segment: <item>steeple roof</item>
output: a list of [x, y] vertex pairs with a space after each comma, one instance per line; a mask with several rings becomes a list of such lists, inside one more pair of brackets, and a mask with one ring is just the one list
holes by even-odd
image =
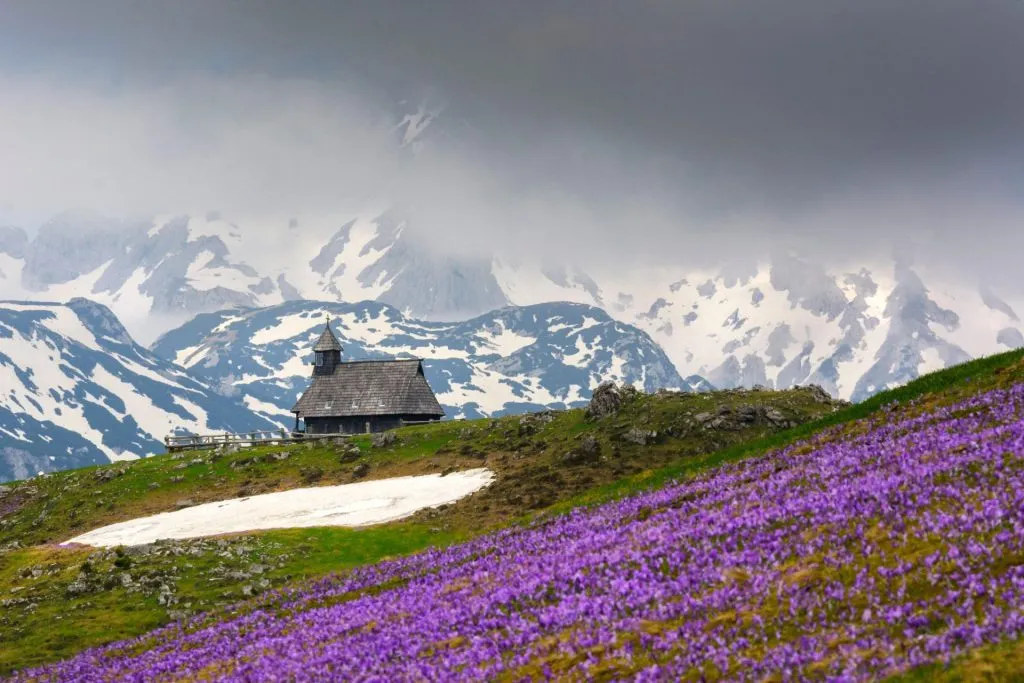
[[338, 351], [342, 351], [342, 347], [330, 327], [329, 319], [322, 333], [314, 347], [314, 352]]

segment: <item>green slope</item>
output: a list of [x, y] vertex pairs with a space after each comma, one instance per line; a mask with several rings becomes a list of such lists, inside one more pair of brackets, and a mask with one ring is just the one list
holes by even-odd
[[[452, 543], [493, 528], [628, 494], [730, 460], [764, 452], [827, 428], [858, 429], [858, 419], [879, 417], [878, 408], [895, 401], [946, 402], [985, 388], [1024, 381], [1023, 353], [1014, 351], [941, 371], [855, 406], [843, 408], [819, 401], [813, 392], [720, 392], [713, 395], [634, 396], [616, 416], [588, 422], [580, 410], [552, 414], [550, 418], [521, 417], [419, 426], [401, 430], [399, 444], [374, 450], [365, 436], [356, 440], [358, 455], [337, 447], [260, 448], [229, 455], [195, 453], [64, 473], [5, 487], [0, 509], [0, 672], [62, 658], [86, 647], [137, 634], [187, 614], [218, 609], [266, 589], [431, 546]], [[362, 461], [370, 464], [370, 478], [488, 466], [499, 474], [494, 486], [459, 503], [392, 524], [354, 530], [334, 528], [271, 531], [231, 538], [162, 543], [140, 549], [99, 550], [54, 545], [96, 526], [174, 508], [181, 501], [202, 502], [294, 487], [354, 481], [353, 468]], [[772, 407], [786, 419], [745, 423], [737, 417], [748, 407]], [[565, 454], [579, 451], [585, 438], [597, 443], [593, 458], [566, 462]], [[694, 419], [704, 413], [722, 417], [723, 425], [707, 430]], [[634, 430], [659, 432], [654, 443], [639, 445]]]

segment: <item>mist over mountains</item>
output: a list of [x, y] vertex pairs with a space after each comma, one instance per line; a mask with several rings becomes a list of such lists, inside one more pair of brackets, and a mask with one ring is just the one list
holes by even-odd
[[196, 315], [238, 307], [261, 307], [301, 301], [380, 302], [421, 321], [462, 321], [509, 305], [522, 306], [564, 301], [598, 307], [618, 321], [644, 330], [666, 353], [681, 376], [698, 375], [720, 388], [758, 384], [780, 388], [809, 383], [820, 384], [837, 397], [859, 400], [933, 369], [1021, 344], [1024, 302], [987, 286], [963, 286], [902, 256], [848, 269], [830, 267], [781, 250], [758, 262], [710, 270], [659, 267], [588, 270], [539, 254], [533, 262], [477, 257], [438, 256], [409, 236], [409, 222], [389, 211], [343, 219], [297, 222], [276, 230], [289, 236], [268, 249], [262, 227], [237, 224], [218, 214], [164, 217], [134, 224], [64, 213], [45, 224], [31, 240], [19, 230], [6, 230], [0, 250], [0, 296], [60, 301], [80, 294], [110, 307], [138, 337], [147, 342]]

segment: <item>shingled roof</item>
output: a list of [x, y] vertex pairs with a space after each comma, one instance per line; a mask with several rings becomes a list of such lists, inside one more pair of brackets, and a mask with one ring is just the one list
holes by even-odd
[[314, 347], [314, 352], [341, 351], [342, 347], [330, 327], [330, 323], [328, 322]]
[[345, 417], [379, 415], [416, 415], [443, 417], [444, 413], [425, 378], [419, 359], [403, 360], [373, 360], [338, 363], [331, 375], [314, 375], [311, 385], [290, 411], [302, 417]]

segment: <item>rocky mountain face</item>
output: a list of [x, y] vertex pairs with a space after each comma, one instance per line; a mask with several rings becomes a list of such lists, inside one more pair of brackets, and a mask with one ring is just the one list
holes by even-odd
[[423, 357], [425, 374], [449, 418], [490, 416], [544, 409], [583, 406], [601, 381], [615, 381], [648, 391], [664, 388], [688, 391], [707, 386], [699, 377], [690, 382], [681, 378], [664, 352], [642, 331], [613, 319], [600, 309], [579, 304], [561, 303], [505, 308], [462, 322], [441, 323], [408, 318], [394, 307], [374, 301], [353, 304], [295, 301], [264, 308], [227, 310], [200, 316], [161, 337], [153, 346], [153, 353], [187, 368], [194, 375], [219, 388], [227, 395], [244, 395], [249, 408], [289, 426], [294, 417], [288, 412], [310, 381], [313, 345], [330, 314], [332, 327], [344, 347], [343, 359]]
[[240, 401], [222, 396], [181, 369], [136, 344], [112, 312], [104, 306], [79, 298], [63, 304], [0, 301], [0, 482], [46, 472], [139, 457], [164, 451], [163, 438], [173, 432], [242, 431], [277, 427], [249, 410]]
[[[600, 272], [542, 263], [510, 265], [498, 259], [463, 260], [430, 256], [407, 241], [404, 222], [388, 211], [376, 216], [306, 222], [286, 227], [241, 227], [218, 216], [164, 218], [148, 224], [74, 231], [68, 216], [47, 226], [30, 241], [14, 230], [0, 233], [0, 295], [56, 300], [82, 294], [110, 306], [139, 337], [150, 339], [196, 314], [240, 306], [263, 307], [298, 301], [380, 301], [417, 320], [465, 320], [508, 305], [525, 306], [565, 300], [604, 309], [614, 320], [643, 329], [664, 350], [683, 376], [694, 374], [721, 388], [761, 384], [777, 388], [817, 383], [839, 398], [857, 400], [953, 362], [1024, 345], [1024, 327], [1017, 316], [1024, 303], [987, 289], [953, 286], [923, 267], [897, 261], [834, 270], [787, 253], [742, 268], [697, 272], [682, 269]], [[280, 242], [267, 248], [256, 235], [279, 234]]]
[[[409, 235], [416, 218], [356, 201], [352, 210], [338, 215], [252, 220], [218, 214], [162, 216], [130, 223], [95, 216], [62, 214], [30, 237], [20, 230], [0, 227], [0, 297], [60, 301], [82, 295], [109, 306], [143, 343], [197, 315], [233, 307], [268, 307], [296, 301], [381, 302], [419, 321], [467, 320], [503, 307], [567, 301], [603, 308], [616, 321], [642, 329], [661, 347], [683, 375], [721, 387], [763, 385], [781, 388], [816, 382], [838, 397], [856, 400], [950, 363], [1024, 345], [1023, 296], [952, 284], [940, 275], [898, 259], [833, 268], [782, 251], [756, 262], [701, 273], [681, 268], [581, 269], [538, 249], [537, 262], [511, 264], [499, 258], [456, 258], [424, 252]], [[473, 136], [467, 126], [438, 107], [405, 101], [396, 108], [394, 138], [412, 164], [430, 145], [465, 145]]]

